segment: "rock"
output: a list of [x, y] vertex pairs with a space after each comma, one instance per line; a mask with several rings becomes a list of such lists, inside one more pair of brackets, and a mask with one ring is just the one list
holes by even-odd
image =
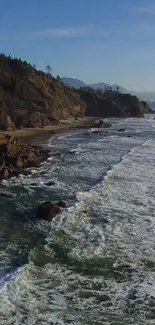
[[26, 128], [32, 128], [37, 127], [42, 128], [46, 125], [49, 124], [49, 120], [47, 119], [46, 115], [43, 114], [39, 112], [35, 112], [29, 111], [28, 113], [26, 112], [16, 111], [16, 117], [14, 119], [15, 124], [19, 129], [19, 127]]
[[22, 169], [24, 166], [24, 164], [22, 159], [19, 155], [19, 157], [17, 157], [16, 162], [16, 166], [18, 169]]
[[21, 172], [26, 172], [23, 169], [31, 167], [39, 168], [41, 162], [45, 160], [49, 157], [49, 153], [48, 151], [38, 147], [30, 145], [31, 144], [22, 143], [19, 138], [15, 138], [7, 134], [1, 134], [0, 137], [0, 162], [1, 178], [6, 178], [8, 173], [8, 171], [1, 172], [4, 170], [4, 165], [6, 169], [9, 169], [9, 176], [15, 176]]
[[66, 204], [64, 201], [59, 201], [57, 204], [59, 207], [66, 208], [67, 205]]
[[121, 132], [125, 132], [127, 130], [123, 128], [122, 128], [117, 131]]
[[47, 186], [50, 186], [55, 185], [55, 182], [51, 181], [48, 182], [44, 184]]
[[12, 195], [7, 193], [0, 193], [0, 197], [3, 198], [12, 198]]
[[100, 131], [92, 131], [92, 134], [101, 134]]
[[5, 179], [9, 177], [9, 172], [7, 168], [2, 168], [0, 172], [0, 179]]
[[60, 213], [60, 207], [58, 205], [54, 204], [49, 201], [47, 202], [45, 202], [40, 205], [37, 209], [36, 214], [39, 219], [44, 219], [42, 220], [50, 221], [54, 218], [55, 218], [56, 215]]
[[10, 117], [11, 116], [8, 116], [1, 108], [0, 111], [0, 129], [3, 130], [7, 131], [11, 131], [16, 129], [14, 124]]
[[45, 175], [47, 173], [45, 171], [41, 171], [40, 174], [41, 175]]
[[94, 127], [97, 128], [107, 128], [111, 127], [111, 124], [108, 123], [102, 120], [98, 121], [95, 121], [94, 123]]

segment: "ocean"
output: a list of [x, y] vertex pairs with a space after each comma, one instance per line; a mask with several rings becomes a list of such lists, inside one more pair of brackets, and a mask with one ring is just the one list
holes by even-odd
[[[0, 198], [0, 213], [1, 217], [0, 238], [0, 325], [62, 325], [66, 324], [75, 325], [148, 325], [155, 324], [155, 121], [151, 115], [144, 118], [116, 119], [107, 119], [112, 124], [112, 128], [94, 133], [92, 129], [88, 130], [77, 130], [66, 134], [56, 135], [46, 142], [41, 142], [37, 144], [46, 147], [50, 150], [50, 156], [47, 161], [42, 164], [39, 169], [31, 168], [28, 174], [2, 181], [0, 185], [0, 192], [8, 196]], [[55, 201], [64, 200], [68, 205], [51, 223], [39, 221], [35, 218], [34, 209], [41, 203], [48, 200]], [[50, 180], [56, 183], [49, 187]], [[119, 132], [120, 128], [124, 128], [125, 132]]]

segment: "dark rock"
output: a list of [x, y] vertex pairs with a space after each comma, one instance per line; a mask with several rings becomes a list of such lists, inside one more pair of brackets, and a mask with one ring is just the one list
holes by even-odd
[[55, 185], [55, 182], [51, 181], [48, 182], [44, 184], [47, 186], [50, 186]]
[[95, 121], [94, 123], [94, 127], [97, 128], [107, 128], [111, 127], [111, 124], [108, 123], [102, 120], [98, 121]]
[[100, 131], [92, 131], [93, 134], [101, 134]]
[[8, 171], [4, 171], [5, 168], [10, 170], [9, 171], [9, 176], [16, 176], [20, 171], [24, 172], [25, 171], [23, 169], [31, 167], [39, 168], [41, 162], [48, 158], [49, 154], [49, 152], [48, 151], [41, 148], [24, 143], [23, 143], [19, 140], [21, 139], [15, 138], [7, 134], [1, 134], [0, 137], [0, 162], [1, 178], [6, 178], [8, 174]]
[[125, 132], [127, 130], [123, 128], [122, 128], [117, 131], [121, 132]]
[[47, 173], [45, 171], [41, 171], [40, 174], [41, 175], [45, 175]]
[[9, 177], [9, 170], [6, 168], [2, 168], [0, 172], [0, 179], [5, 179]]
[[60, 213], [60, 207], [58, 205], [54, 204], [49, 201], [47, 202], [45, 202], [40, 205], [37, 209], [36, 214], [39, 219], [44, 219], [42, 220], [50, 221], [54, 218], [55, 218], [56, 215]]
[[3, 198], [12, 198], [12, 195], [7, 193], [0, 193], [0, 197]]
[[66, 208], [67, 205], [66, 204], [64, 201], [59, 201], [57, 204], [59, 207]]

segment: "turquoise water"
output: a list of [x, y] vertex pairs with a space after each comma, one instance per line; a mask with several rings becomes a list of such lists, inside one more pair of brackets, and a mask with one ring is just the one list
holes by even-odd
[[[0, 186], [2, 192], [6, 193], [11, 196], [0, 200], [1, 227], [0, 232], [0, 274], [1, 278], [0, 287], [1, 298], [0, 303], [0, 324], [91, 324], [95, 325], [154, 324], [155, 318], [155, 223], [154, 219], [155, 197], [155, 128], [155, 122], [151, 116], [144, 119], [112, 119], [113, 128], [97, 134], [84, 130], [51, 138], [48, 142], [38, 144], [47, 147], [51, 150], [51, 157], [37, 169], [31, 169], [28, 176], [23, 175], [2, 182]], [[43, 201], [48, 200], [56, 201], [61, 199], [67, 201], [67, 206], [57, 218], [50, 223], [40, 222], [34, 218], [33, 210]], [[45, 184], [50, 181], [54, 181], [55, 185], [49, 186]], [[127, 132], [119, 133], [119, 128], [125, 128]], [[6, 274], [11, 274], [6, 282]]]

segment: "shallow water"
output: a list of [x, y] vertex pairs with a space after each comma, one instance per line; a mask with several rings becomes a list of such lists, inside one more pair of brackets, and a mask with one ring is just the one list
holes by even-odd
[[[0, 258], [0, 324], [69, 324], [76, 325], [83, 324], [104, 325], [144, 324], [149, 325], [155, 323], [155, 221], [154, 217], [155, 203], [155, 120], [149, 116], [144, 119], [112, 119], [113, 128], [97, 134], [84, 130], [51, 138], [49, 142], [40, 144], [48, 147], [51, 151], [51, 157], [47, 162], [43, 163], [39, 170], [31, 169], [28, 176], [23, 175], [3, 182], [0, 186], [2, 191], [13, 196], [7, 199], [1, 199]], [[41, 201], [64, 199], [67, 203], [67, 207], [51, 224], [36, 221], [32, 211]], [[45, 184], [51, 180], [56, 183], [52, 187]], [[121, 128], [126, 128], [125, 132], [117, 132]], [[4, 274], [11, 274], [7, 280]]]

